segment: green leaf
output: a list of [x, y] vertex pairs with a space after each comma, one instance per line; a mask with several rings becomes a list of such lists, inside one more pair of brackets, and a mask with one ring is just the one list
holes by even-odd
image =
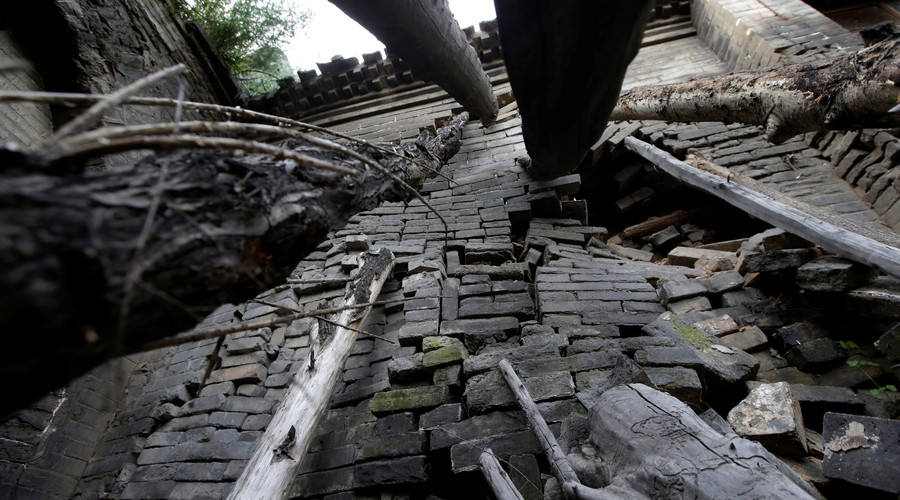
[[852, 367], [856, 367], [859, 363], [859, 360], [848, 360], [847, 359], [846, 364]]
[[859, 363], [860, 365], [867, 366], [879, 366], [878, 364], [872, 361], [868, 360], [860, 360]]
[[889, 390], [895, 392], [897, 392], [897, 388], [895, 385], [891, 384], [884, 386], [884, 389]]
[[847, 349], [859, 349], [859, 346], [853, 341], [839, 341], [839, 344], [842, 348]]

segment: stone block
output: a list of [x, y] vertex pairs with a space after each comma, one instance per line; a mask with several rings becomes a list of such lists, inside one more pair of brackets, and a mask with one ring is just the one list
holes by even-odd
[[427, 435], [427, 431], [415, 431], [401, 434], [396, 434], [388, 436], [377, 436], [361, 440], [358, 444], [358, 449], [356, 455], [356, 461], [366, 461], [374, 459], [418, 455], [426, 452]]
[[818, 253], [813, 248], [794, 248], [788, 249], [769, 251], [745, 255], [744, 264], [747, 272], [756, 273], [762, 273], [782, 271], [798, 268], [810, 261], [818, 257]]
[[675, 340], [677, 345], [691, 347], [702, 361], [707, 373], [727, 385], [735, 384], [750, 379], [755, 376], [759, 368], [759, 362], [754, 358], [745, 352], [728, 346], [715, 337], [708, 335], [704, 332], [685, 323], [670, 313], [665, 313], [658, 318], [644, 327], [642, 331], [652, 336], [669, 338]]
[[880, 277], [871, 281], [868, 285], [858, 288], [847, 293], [847, 308], [852, 311], [895, 319], [900, 319], [900, 289], [890, 278]]
[[674, 226], [670, 226], [651, 235], [649, 241], [656, 252], [664, 254], [673, 248], [678, 243], [681, 241], [682, 237], [679, 231]]
[[435, 385], [445, 385], [450, 387], [453, 389], [459, 389], [463, 387], [464, 383], [462, 376], [462, 368], [461, 364], [454, 364], [452, 365], [443, 367], [435, 370], [432, 377], [432, 380]]
[[420, 345], [423, 339], [428, 336], [434, 336], [438, 334], [439, 326], [436, 320], [411, 323], [406, 323], [400, 327], [399, 336], [400, 345], [405, 346], [416, 346]]
[[498, 265], [514, 260], [512, 243], [483, 243], [471, 242], [466, 244], [465, 249], [465, 264], [481, 264]]
[[712, 305], [708, 298], [704, 296], [699, 296], [691, 298], [679, 300], [674, 302], [669, 302], [667, 306], [668, 310], [677, 315], [688, 314], [694, 312], [707, 311], [712, 310]]
[[235, 396], [229, 396], [222, 407], [222, 411], [239, 412], [254, 414], [269, 413], [272, 409], [277, 401], [274, 399], [253, 397]]
[[766, 348], [768, 344], [768, 339], [764, 332], [757, 326], [749, 326], [741, 328], [738, 332], [725, 335], [720, 337], [722, 341], [729, 345], [737, 348], [749, 353], [757, 352]]
[[541, 476], [536, 456], [532, 454], [526, 454], [522, 455], [513, 455], [508, 458], [508, 462], [510, 466], [509, 476], [516, 488], [522, 496], [523, 500], [543, 500], [544, 496], [541, 486], [542, 485]]
[[727, 419], [737, 434], [757, 441], [774, 453], [795, 457], [801, 457], [807, 455], [808, 449], [800, 405], [790, 388], [790, 384], [783, 382], [771, 384], [762, 384], [751, 391], [749, 395], [729, 412]]
[[744, 284], [744, 278], [737, 271], [729, 271], [727, 272], [717, 273], [702, 280], [706, 285], [709, 293], [716, 294], [722, 293], [742, 288]]
[[516, 410], [514, 411], [497, 411], [481, 415], [476, 415], [457, 423], [449, 423], [432, 430], [430, 437], [430, 449], [434, 451], [448, 448], [458, 443], [485, 438], [494, 435], [528, 429], [528, 424], [523, 412]]
[[739, 327], [732, 317], [727, 314], [696, 322], [691, 325], [702, 330], [706, 333], [717, 337], [721, 337], [724, 335], [738, 331]]
[[453, 401], [448, 386], [428, 386], [414, 388], [394, 390], [375, 394], [371, 404], [371, 412], [377, 415], [404, 411], [427, 410]]
[[683, 281], [661, 281], [657, 289], [660, 299], [664, 305], [672, 302], [690, 298], [706, 294], [708, 291], [706, 284], [701, 280], [685, 280]]
[[861, 264], [834, 256], [823, 256], [807, 263], [798, 268], [797, 272], [796, 281], [799, 286], [806, 290], [821, 292], [845, 292], [861, 286], [874, 276], [874, 271], [870, 268]]
[[558, 328], [559, 334], [564, 336], [571, 342], [583, 339], [591, 339], [616, 338], [621, 336], [617, 325], [607, 324], [602, 325], [580, 326], [561, 326]]
[[494, 435], [483, 439], [463, 442], [455, 445], [451, 448], [451, 465], [454, 473], [477, 470], [480, 466], [478, 460], [483, 450], [490, 448], [499, 459], [506, 460], [509, 456], [530, 453], [542, 453], [540, 445], [533, 433], [530, 429], [511, 433]]
[[809, 373], [821, 373], [839, 365], [846, 359], [846, 355], [836, 342], [827, 338], [821, 338], [804, 342], [786, 351], [784, 356], [790, 363], [802, 371]]
[[900, 469], [900, 421], [850, 415], [829, 412], [825, 414], [823, 435], [824, 443], [824, 459], [822, 465], [823, 474], [827, 477], [844, 480], [851, 483], [886, 492], [896, 496], [900, 491], [900, 474], [895, 473]]
[[427, 375], [423, 362], [424, 353], [417, 353], [411, 356], [391, 359], [388, 365], [388, 373], [390, 382], [401, 383], [424, 379]]
[[458, 316], [459, 298], [459, 293], [460, 283], [458, 278], [447, 278], [443, 284], [443, 296], [441, 300], [441, 319], [444, 321], [449, 321], [456, 320]]
[[[466, 389], [464, 394], [469, 411], [473, 414], [481, 414], [494, 409], [514, 406], [516, 403], [513, 395], [502, 376], [498, 370], [492, 370], [488, 372], [476, 375], [467, 380]], [[575, 394], [575, 389], [572, 377], [568, 372], [562, 372], [522, 379], [523, 383], [536, 402], [565, 398]]]
[[430, 480], [431, 468], [428, 456], [411, 456], [393, 459], [368, 462], [354, 466], [353, 477], [353, 485], [356, 489], [376, 486], [381, 487], [386, 485], [399, 484], [422, 483]]
[[212, 372], [207, 383], [210, 384], [215, 384], [223, 382], [232, 382], [236, 384], [261, 384], [266, 380], [267, 374], [267, 368], [259, 364], [251, 364], [216, 370]]
[[440, 426], [458, 422], [462, 420], [463, 416], [463, 411], [461, 403], [454, 403], [441, 406], [423, 414], [419, 418], [419, 428], [423, 430], [432, 430]]
[[702, 396], [702, 385], [696, 370], [688, 368], [674, 367], [648, 367], [644, 369], [645, 373], [656, 386], [659, 389], [669, 394], [686, 403], [695, 409], [699, 409]]
[[773, 228], [752, 237], [750, 241], [759, 245], [764, 251], [768, 252], [786, 249], [795, 249], [808, 248], [814, 246], [810, 242], [798, 236], [778, 228]]
[[821, 432], [823, 419], [826, 412], [831, 411], [837, 413], [843, 413], [859, 415], [864, 414], [866, 410], [865, 400], [861, 399], [851, 388], [814, 385], [791, 384], [792, 390], [800, 403], [805, 423], [808, 428]]
[[505, 337], [519, 334], [519, 320], [511, 316], [501, 316], [487, 319], [463, 319], [452, 321], [444, 321], [440, 326], [440, 335], [462, 338], [466, 334], [488, 333], [493, 334], [501, 334]]
[[344, 446], [316, 452], [308, 453], [302, 464], [300, 472], [302, 474], [348, 466], [354, 463], [358, 449], [354, 444], [349, 446]]
[[667, 264], [673, 266], [694, 267], [698, 260], [702, 257], [712, 261], [724, 259], [732, 261], [736, 261], [737, 259], [734, 253], [722, 251], [701, 249], [693, 247], [676, 247], [667, 254]]
[[542, 345], [519, 346], [500, 348], [495, 349], [470, 357], [464, 361], [463, 366], [465, 376], [469, 378], [475, 375], [492, 369], [497, 367], [501, 359], [506, 359], [515, 365], [518, 361], [541, 359], [549, 359], [561, 357], [559, 351], [555, 344], [551, 343], [541, 344]]
[[692, 347], [649, 347], [635, 352], [634, 357], [635, 361], [640, 365], [644, 367], [654, 366], [671, 367], [677, 366], [690, 367], [703, 367], [703, 362]]

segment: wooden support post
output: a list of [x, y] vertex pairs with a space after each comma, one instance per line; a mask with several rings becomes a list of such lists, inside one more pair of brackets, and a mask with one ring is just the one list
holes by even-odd
[[502, 467], [490, 448], [484, 450], [479, 459], [482, 471], [493, 492], [498, 500], [524, 500], [520, 493], [515, 487], [508, 475], [502, 468]]
[[[293, 480], [297, 475], [343, 370], [344, 364], [357, 338], [357, 331], [365, 322], [371, 308], [343, 310], [334, 320], [353, 329], [337, 327], [328, 337], [319, 333], [317, 323], [311, 328], [310, 359], [295, 375], [289, 388], [265, 432], [260, 438], [256, 450], [227, 498], [232, 499], [283, 499], [288, 497]], [[344, 305], [370, 303], [378, 296], [393, 268], [394, 256], [388, 249], [364, 253], [358, 276], [350, 286]]]
[[[843, 257], [877, 268], [900, 279], [900, 248], [864, 235], [853, 229], [854, 223], [841, 217], [823, 213], [813, 207], [794, 201], [790, 205], [776, 200], [745, 185], [746, 181], [737, 182], [733, 177], [721, 177], [691, 166], [652, 145], [629, 136], [624, 140], [627, 148], [645, 158], [677, 179], [721, 199], [751, 215], [804, 238]], [[897, 239], [896, 235], [886, 233], [877, 239], [893, 242]], [[875, 237], [874, 231], [868, 230]]]

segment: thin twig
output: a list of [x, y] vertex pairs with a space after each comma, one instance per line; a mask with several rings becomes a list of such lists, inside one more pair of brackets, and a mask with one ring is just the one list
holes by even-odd
[[300, 319], [312, 317], [323, 314], [333, 314], [348, 309], [355, 309], [393, 304], [400, 302], [405, 302], [417, 299], [413, 297], [371, 302], [344, 306], [310, 312], [293, 314], [266, 320], [259, 320], [241, 323], [222, 328], [203, 330], [182, 337], [168, 338], [146, 343], [138, 348], [139, 352], [147, 351], [164, 347], [174, 346], [196, 341], [205, 340], [233, 333], [268, 327], [273, 327]]
[[187, 65], [179, 64], [144, 77], [130, 84], [107, 96], [89, 108], [83, 113], [58, 129], [56, 133], [49, 139], [47, 147], [52, 147], [54, 142], [63, 138], [86, 130], [98, 123], [109, 110], [128, 100], [128, 98], [162, 80], [187, 71]]
[[[306, 123], [300, 121], [236, 107], [188, 101], [184, 101], [181, 105], [186, 109], [220, 113], [229, 117], [233, 115], [271, 123], [281, 126], [300, 128], [309, 131], [319, 132], [352, 142], [359, 145], [367, 146], [389, 155], [398, 157], [415, 164], [440, 176], [452, 183], [458, 185], [454, 179], [423, 163], [376, 144], [326, 128]], [[30, 91], [10, 91], [0, 90], [0, 101], [19, 101], [49, 103], [67, 105], [71, 106], [86, 103], [93, 103], [104, 100], [107, 96], [95, 94]], [[179, 105], [178, 101], [168, 98], [133, 96], [125, 100], [123, 104], [133, 105], [175, 107]]]
[[59, 152], [54, 152], [49, 156], [41, 157], [47, 160], [54, 161], [64, 158], [79, 156], [90, 156], [139, 149], [201, 149], [218, 150], [222, 149], [241, 150], [253, 153], [259, 153], [292, 160], [300, 164], [332, 171], [349, 176], [358, 177], [360, 172], [335, 165], [323, 160], [265, 143], [231, 138], [211, 137], [189, 134], [183, 134], [176, 136], [155, 136], [127, 137], [94, 143], [75, 149]]

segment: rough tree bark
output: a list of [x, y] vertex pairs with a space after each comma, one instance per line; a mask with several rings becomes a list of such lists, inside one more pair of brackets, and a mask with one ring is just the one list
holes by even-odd
[[599, 467], [605, 467], [611, 478], [610, 484], [599, 491], [614, 487], [622, 488], [615, 498], [625, 498], [764, 499], [777, 498], [811, 499], [806, 490], [780, 471], [774, 460], [761, 445], [733, 434], [721, 434], [711, 427], [682, 402], [669, 395], [640, 384], [627, 384], [606, 391], [590, 411], [589, 424], [590, 440], [598, 449]]
[[397, 54], [421, 76], [439, 85], [468, 110], [476, 114], [487, 125], [497, 117], [498, 103], [493, 93], [489, 78], [484, 71], [476, 54], [452, 15], [446, 0], [399, 0], [379, 1], [329, 0], [385, 44], [388, 51]]
[[832, 60], [694, 79], [680, 84], [637, 88], [622, 94], [609, 120], [661, 120], [686, 122], [709, 121], [738, 122], [765, 126], [766, 137], [773, 142], [781, 142], [800, 133], [817, 130], [900, 126], [900, 113], [887, 112], [898, 103], [900, 72], [900, 38], [895, 37], [877, 43], [851, 56]]
[[619, 93], [627, 67], [638, 51], [645, 26], [655, 2], [649, 0], [621, 1], [584, 0], [565, 2], [564, 7], [552, 0], [495, 0], [504, 58], [521, 117], [524, 140], [531, 160], [526, 170], [535, 178], [546, 179], [566, 174], [578, 167], [590, 147], [601, 134]]
[[[216, 151], [181, 150], [150, 156], [127, 170], [80, 172], [67, 171], [58, 164], [46, 169], [29, 163], [29, 156], [3, 151], [0, 191], [0, 324], [8, 334], [8, 349], [16, 354], [3, 362], [0, 374], [8, 379], [28, 379], [28, 384], [13, 384], [0, 405], [0, 412], [11, 410], [57, 386], [102, 361], [140, 347], [143, 343], [185, 330], [222, 303], [243, 301], [283, 281], [295, 265], [324, 239], [328, 232], [341, 227], [351, 215], [378, 205], [381, 201], [408, 199], [409, 193], [357, 159], [299, 140], [286, 140], [284, 147], [361, 172], [356, 178], [263, 155]], [[424, 131], [417, 140], [397, 147], [404, 157], [438, 169], [459, 149], [462, 127], [468, 117], [465, 113], [437, 132]], [[419, 186], [431, 172], [403, 159], [364, 146], [356, 149], [414, 186]], [[155, 216], [147, 217], [156, 203]]]

